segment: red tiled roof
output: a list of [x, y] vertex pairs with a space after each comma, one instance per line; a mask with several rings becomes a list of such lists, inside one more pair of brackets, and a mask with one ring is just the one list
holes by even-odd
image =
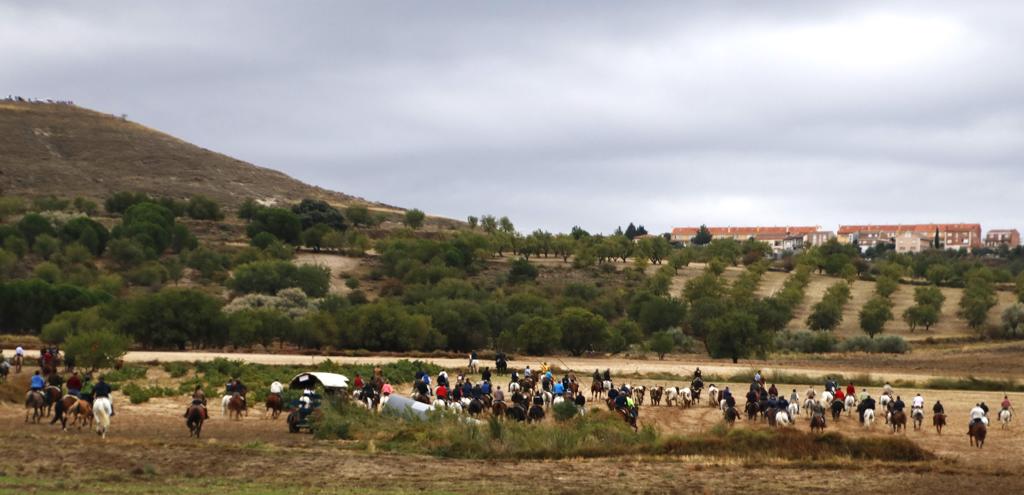
[[899, 224], [877, 225], [841, 225], [838, 230], [838, 234], [843, 235], [860, 232], [870, 232], [874, 231], [885, 232], [904, 232], [908, 231], [919, 232], [929, 232], [934, 233], [937, 229], [941, 232], [965, 232], [976, 231], [980, 232], [981, 226], [978, 224], [957, 223], [959, 224], [909, 224], [905, 225]]

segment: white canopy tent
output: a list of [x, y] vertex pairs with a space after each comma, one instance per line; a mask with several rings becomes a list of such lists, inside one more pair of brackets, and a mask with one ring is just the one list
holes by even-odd
[[295, 389], [312, 389], [319, 384], [326, 390], [348, 389], [348, 378], [340, 374], [325, 372], [304, 372], [295, 376], [290, 382], [290, 388]]

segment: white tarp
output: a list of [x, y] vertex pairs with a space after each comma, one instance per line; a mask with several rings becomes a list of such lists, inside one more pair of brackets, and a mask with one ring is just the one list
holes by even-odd
[[325, 372], [305, 372], [297, 375], [291, 380], [290, 387], [297, 389], [313, 389], [318, 383], [326, 389], [348, 388], [348, 378], [340, 374]]
[[428, 412], [433, 408], [429, 405], [415, 401], [407, 397], [395, 394], [390, 394], [386, 402], [381, 405], [384, 410], [391, 410], [400, 413], [406, 413], [406, 411], [410, 411], [414, 414], [422, 419], [426, 419]]

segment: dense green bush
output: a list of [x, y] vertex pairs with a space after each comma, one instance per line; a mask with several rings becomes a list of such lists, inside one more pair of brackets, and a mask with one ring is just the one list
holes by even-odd
[[898, 336], [885, 336], [874, 339], [864, 336], [858, 336], [842, 341], [838, 346], [838, 351], [843, 352], [891, 353], [903, 354], [909, 350], [909, 346], [903, 338]]
[[796, 331], [792, 332], [782, 332], [776, 335], [774, 343], [776, 349], [782, 351], [801, 353], [826, 353], [835, 351], [837, 339], [831, 333], [823, 332]]
[[313, 265], [305, 265], [297, 266], [290, 262], [279, 260], [269, 260], [248, 263], [237, 267], [232, 278], [228, 282], [228, 287], [239, 293], [254, 293], [273, 294], [283, 289], [294, 287], [298, 287], [312, 297], [321, 297], [327, 293], [330, 283], [330, 271], [326, 268]]

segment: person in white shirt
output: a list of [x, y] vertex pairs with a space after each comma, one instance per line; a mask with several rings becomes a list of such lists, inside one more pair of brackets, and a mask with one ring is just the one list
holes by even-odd
[[918, 393], [912, 402], [912, 409], [923, 409], [924, 407], [925, 401], [921, 395], [922, 394]]
[[974, 425], [976, 422], [980, 421], [987, 425], [988, 425], [988, 421], [984, 409], [980, 407], [980, 403], [970, 410], [970, 418], [969, 427]]
[[283, 391], [283, 386], [280, 382], [275, 380], [270, 386], [270, 393], [273, 394], [281, 395]]
[[532, 376], [532, 372], [529, 366], [526, 366], [524, 371], [523, 373], [525, 377], [530, 377]]

